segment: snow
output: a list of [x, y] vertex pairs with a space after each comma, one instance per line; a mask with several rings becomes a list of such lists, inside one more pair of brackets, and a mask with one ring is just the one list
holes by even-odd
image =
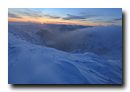
[[121, 61], [116, 62], [113, 60], [106, 60], [100, 57], [96, 54], [89, 52], [72, 54], [52, 48], [48, 47], [44, 45], [40, 45], [33, 41], [31, 41], [32, 37], [34, 37], [38, 43], [40, 38], [38, 35], [34, 34], [29, 36], [27, 35], [22, 35], [25, 34], [30, 34], [30, 32], [22, 31], [16, 28], [9, 25], [8, 36], [8, 83], [11, 84], [122, 84], [122, 65]]
[[95, 27], [86, 29], [82, 29], [79, 31], [84, 31], [84, 32], [86, 35], [78, 45], [77, 43], [77, 45], [72, 52], [73, 53], [79, 53], [92, 52], [107, 60], [111, 59], [114, 60], [122, 60], [122, 26], [99, 26]]
[[48, 45], [51, 45], [55, 43], [53, 41], [49, 41], [45, 43]]

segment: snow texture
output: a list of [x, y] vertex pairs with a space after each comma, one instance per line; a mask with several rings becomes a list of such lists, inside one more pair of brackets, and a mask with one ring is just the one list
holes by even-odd
[[[98, 55], [91, 52], [77, 53], [70, 53], [55, 49], [56, 48], [47, 47], [45, 43], [43, 38], [42, 38], [37, 34], [36, 34], [39, 29], [38, 28], [30, 30], [24, 29], [24, 27], [19, 26], [15, 26], [9, 25], [8, 28], [8, 83], [11, 84], [122, 84], [122, 60], [107, 59], [107, 60], [100, 57]], [[121, 44], [118, 40], [115, 46], [116, 46], [114, 49], [119, 45]], [[94, 30], [89, 33], [93, 32], [97, 35]], [[115, 34], [112, 30], [110, 33], [113, 32], [112, 34], [115, 35]], [[49, 44], [54, 42], [48, 42], [48, 44]], [[106, 53], [106, 56], [108, 59], [107, 55]], [[109, 45], [109, 42], [108, 44], [105, 45]], [[119, 36], [114, 36], [117, 37]]]

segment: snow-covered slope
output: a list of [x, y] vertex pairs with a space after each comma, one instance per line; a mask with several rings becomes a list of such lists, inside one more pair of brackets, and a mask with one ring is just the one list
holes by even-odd
[[[36, 29], [30, 30], [30, 31], [25, 28], [25, 29], [23, 28], [27, 26], [22, 27], [24, 26], [18, 26], [14, 25], [16, 26], [10, 25], [8, 25], [8, 31], [12, 33], [16, 36], [18, 37], [16, 38], [20, 38], [29, 42], [30, 43], [41, 45], [42, 45], [46, 46], [45, 45], [44, 39], [39, 36], [40, 35], [35, 34], [36, 31], [40, 31], [38, 30], [34, 30]], [[33, 26], [32, 24], [31, 27]]]
[[86, 35], [74, 49], [72, 53], [79, 53], [92, 52], [98, 55], [107, 60], [118, 60], [122, 61], [122, 26], [99, 26], [95, 27], [86, 29], [79, 30], [82, 31], [86, 31], [85, 33]]
[[116, 63], [112, 64], [112, 61], [107, 61], [101, 58], [97, 55], [93, 53], [87, 52], [83, 54], [72, 54], [54, 49], [54, 48], [45, 47], [45, 46], [35, 44], [33, 41], [30, 41], [32, 36], [28, 36], [30, 37], [23, 35], [27, 32], [23, 31], [20, 31], [15, 28], [11, 26], [9, 26], [8, 37], [8, 83], [11, 84], [122, 84], [122, 67], [115, 64]]

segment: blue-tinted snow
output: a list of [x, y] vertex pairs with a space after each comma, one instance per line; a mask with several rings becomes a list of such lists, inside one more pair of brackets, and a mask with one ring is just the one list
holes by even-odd
[[[96, 54], [89, 52], [72, 54], [55, 49], [53, 48], [43, 46], [45, 45], [34, 44], [38, 41], [42, 41], [38, 35], [32, 34], [34, 35], [28, 35], [31, 34], [23, 30], [14, 27], [9, 25], [8, 38], [8, 83], [11, 84], [122, 84], [122, 61], [118, 60], [105, 60]], [[32, 40], [33, 37], [36, 40]]]

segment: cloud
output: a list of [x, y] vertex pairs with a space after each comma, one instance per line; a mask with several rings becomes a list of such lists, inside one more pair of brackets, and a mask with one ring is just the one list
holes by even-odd
[[67, 20], [78, 19], [87, 19], [83, 16], [78, 16], [67, 14], [67, 17], [61, 19]]
[[98, 21], [92, 21], [95, 23], [118, 23], [116, 21], [110, 20], [104, 20], [100, 21], [96, 20]]
[[43, 17], [41, 15], [38, 17]]
[[118, 18], [113, 20], [116, 20], [114, 21], [122, 20], [122, 18]]
[[[24, 17], [22, 18], [26, 17], [37, 18], [48, 17], [54, 19], [59, 19], [60, 17], [59, 16], [55, 16], [43, 14], [43, 12], [38, 10], [26, 8], [20, 8], [22, 9], [18, 11], [18, 10], [13, 11], [15, 14], [10, 13], [9, 16], [11, 17], [20, 18]], [[23, 17], [20, 17], [21, 15]], [[18, 16], [19, 14], [20, 16]]]
[[61, 17], [51, 16], [49, 17], [55, 19], [57, 19]]
[[119, 23], [121, 19], [122, 21], [122, 18], [121, 18], [116, 18], [116, 19], [104, 20], [99, 20], [93, 21], [96, 23]]
[[121, 19], [122, 21], [122, 18], [121, 18], [116, 18], [118, 19], [108, 20], [110, 21], [105, 21], [105, 23], [119, 23]]
[[42, 17], [41, 14], [42, 13], [36, 12], [29, 10], [30, 11], [20, 12], [21, 15], [26, 16], [37, 18]]
[[55, 19], [61, 18], [57, 16], [46, 15], [44, 14], [43, 16]]
[[27, 8], [24, 8], [25, 12], [29, 14], [40, 15], [42, 14], [42, 12], [37, 10], [36, 12], [36, 10], [32, 10]]
[[86, 14], [86, 12], [80, 12], [80, 14]]
[[103, 23], [116, 23], [116, 21], [108, 20], [110, 21], [103, 21]]
[[31, 23], [31, 21], [27, 21], [30, 23]]
[[78, 16], [67, 14], [67, 17], [61, 19], [68, 20], [70, 20], [77, 19], [75, 20], [80, 19], [88, 19], [89, 18], [98, 16], [99, 15], [95, 15], [87, 14]]
[[108, 23], [116, 23], [120, 21], [121, 20], [123, 19], [121, 18], [118, 18], [114, 19], [107, 21], [104, 22]]
[[8, 15], [8, 17], [17, 18], [23, 18], [19, 16], [19, 15], [9, 12]]
[[[18, 11], [19, 10], [12, 11], [16, 13], [15, 14], [19, 15], [23, 17], [26, 17], [24, 16], [29, 17], [37, 18], [42, 17], [42, 12], [40, 11], [33, 10], [26, 8], [22, 8], [22, 9]], [[14, 15], [10, 15], [10, 16], [14, 16], [15, 17]], [[18, 18], [21, 18], [19, 17], [15, 16]]]

